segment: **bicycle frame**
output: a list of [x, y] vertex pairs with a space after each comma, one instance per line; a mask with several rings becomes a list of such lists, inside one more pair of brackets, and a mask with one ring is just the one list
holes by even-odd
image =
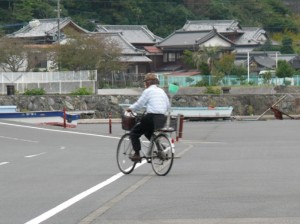
[[[158, 131], [156, 131], [154, 132], [150, 140], [146, 139], [143, 135], [140, 140], [141, 144], [141, 151], [139, 151], [143, 154], [141, 156], [146, 158], [146, 159], [150, 157], [151, 155], [151, 151], [154, 143], [154, 139], [157, 135], [161, 133], [165, 133], [166, 132], [156, 130]], [[170, 141], [172, 146], [171, 151], [172, 149], [172, 153], [175, 153], [175, 146], [173, 142], [171, 136], [170, 138], [170, 134], [166, 134], [168, 137]]]
[[168, 174], [172, 167], [174, 159], [175, 149], [174, 142], [172, 139], [172, 134], [175, 130], [169, 127], [166, 127], [161, 129], [155, 130], [149, 141], [145, 136], [146, 135], [142, 135], [139, 140], [141, 145], [140, 155], [141, 159], [138, 161], [130, 159], [134, 152], [131, 143], [130, 135], [126, 129], [125, 133], [121, 138], [118, 144], [117, 151], [117, 163], [120, 170], [125, 174], [131, 173], [134, 169], [136, 164], [140, 162], [144, 159], [149, 163], [151, 163], [154, 172], [159, 176], [164, 176]]

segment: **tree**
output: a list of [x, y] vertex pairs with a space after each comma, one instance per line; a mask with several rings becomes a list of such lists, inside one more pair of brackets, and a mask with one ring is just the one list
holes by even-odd
[[[97, 70], [98, 72], [98, 82], [102, 75], [106, 75], [112, 72], [124, 69], [124, 65], [120, 61], [121, 49], [116, 41], [104, 36], [104, 34], [70, 34], [69, 32], [70, 39], [68, 39], [67, 43], [63, 45], [57, 45], [51, 49], [48, 55], [50, 55], [54, 66], [60, 70]], [[64, 31], [67, 33], [69, 31]]]
[[26, 52], [26, 48], [24, 48], [24, 46], [25, 42], [21, 40], [10, 38], [4, 37], [0, 39], [0, 47], [1, 51], [0, 58], [0, 67], [5, 71], [17, 72], [21, 70], [27, 70], [26, 66], [26, 56], [27, 56]]
[[278, 66], [276, 70], [276, 75], [278, 78], [282, 78], [291, 77], [294, 75], [295, 71], [293, 67], [286, 61], [283, 60], [279, 60], [278, 62]]
[[225, 53], [216, 63], [216, 65], [218, 69], [218, 70], [222, 71], [225, 75], [230, 75], [232, 70], [233, 70], [234, 63], [235, 59], [235, 55], [233, 54]]
[[265, 84], [271, 83], [270, 82], [270, 81], [272, 77], [272, 73], [269, 71], [262, 74], [262, 75], [264, 83]]
[[219, 52], [220, 52], [218, 47], [207, 47], [203, 46], [202, 48], [201, 46], [197, 52], [194, 52], [193, 57], [194, 63], [195, 63], [197, 68], [200, 69], [201, 64], [203, 67], [203, 63], [205, 63], [207, 64], [209, 69], [209, 73], [211, 73], [212, 70], [215, 66], [215, 62], [216, 60], [219, 56]]
[[193, 60], [193, 52], [189, 50], [184, 50], [183, 55], [183, 62], [190, 67], [195, 68], [195, 64]]
[[33, 19], [34, 18], [42, 19], [43, 18], [52, 18], [56, 16], [56, 12], [54, 10], [56, 6], [56, 5], [53, 0], [52, 5], [43, 0], [19, 0], [21, 1], [16, 1], [16, 2], [13, 7], [13, 13], [17, 21], [29, 21]]
[[245, 80], [248, 73], [247, 69], [241, 65], [234, 65], [231, 72], [231, 75], [236, 76], [237, 76], [238, 80], [243, 81]]
[[285, 36], [282, 41], [282, 45], [281, 50], [280, 48], [281, 53], [286, 54], [290, 54], [294, 53], [293, 46], [293, 42], [292, 38], [291, 38], [287, 36]]

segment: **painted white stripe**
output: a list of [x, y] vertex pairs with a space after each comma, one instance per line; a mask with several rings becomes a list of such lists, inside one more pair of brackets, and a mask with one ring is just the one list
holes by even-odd
[[[125, 175], [121, 172], [117, 174], [104, 181], [85, 191], [62, 203], [37, 217], [25, 223], [26, 224], [38, 224], [46, 220], [60, 212], [74, 204], [88, 196], [95, 192], [112, 183]], [[136, 169], [137, 168], [146, 163], [146, 161], [143, 161], [143, 162], [136, 165]]]
[[202, 141], [198, 141], [184, 140], [179, 140], [179, 142], [187, 143], [194, 144], [229, 144], [226, 142], [216, 142]]
[[48, 131], [53, 132], [69, 133], [71, 134], [84, 135], [88, 136], [103, 137], [113, 139], [120, 139], [120, 137], [109, 136], [107, 135], [102, 135], [87, 133], [79, 132], [75, 132], [63, 130], [49, 129], [37, 127], [23, 125], [15, 124], [6, 123], [0, 122], [0, 125], [14, 126], [17, 127], [33, 129]]
[[0, 136], [0, 138], [9, 139], [10, 140], [21, 141], [33, 143], [38, 143], [38, 141], [29, 140], [25, 139], [16, 138], [4, 136]]
[[4, 165], [9, 164], [9, 162], [1, 162], [0, 165]]
[[24, 157], [26, 158], [30, 158], [39, 156], [44, 154], [47, 152], [43, 152], [43, 153], [36, 154], [25, 156]]

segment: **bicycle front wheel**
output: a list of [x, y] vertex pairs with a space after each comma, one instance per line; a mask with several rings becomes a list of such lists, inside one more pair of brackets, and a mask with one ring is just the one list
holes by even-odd
[[121, 138], [118, 144], [117, 151], [117, 163], [120, 170], [122, 172], [125, 174], [129, 174], [134, 170], [136, 163], [137, 162], [133, 162], [130, 158], [130, 156], [134, 154], [134, 151], [131, 142], [129, 133], [125, 133]]
[[174, 158], [174, 154], [172, 146], [172, 144], [169, 137], [165, 134], [161, 133], [156, 136], [155, 136], [152, 144], [151, 157], [151, 161], [152, 167], [155, 173], [160, 176], [164, 176], [168, 174], [172, 167]]

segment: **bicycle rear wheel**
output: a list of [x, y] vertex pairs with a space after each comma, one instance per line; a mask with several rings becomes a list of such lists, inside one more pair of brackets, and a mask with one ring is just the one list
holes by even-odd
[[130, 156], [134, 154], [134, 151], [131, 142], [129, 133], [125, 133], [121, 138], [118, 144], [117, 151], [117, 163], [120, 170], [122, 172], [125, 174], [129, 174], [134, 170], [136, 163], [137, 162], [133, 162], [130, 158]]
[[151, 155], [151, 161], [152, 167], [155, 173], [160, 176], [164, 176], [168, 174], [172, 167], [174, 158], [174, 154], [171, 142], [167, 134], [161, 133], [154, 137], [154, 138], [152, 146]]

